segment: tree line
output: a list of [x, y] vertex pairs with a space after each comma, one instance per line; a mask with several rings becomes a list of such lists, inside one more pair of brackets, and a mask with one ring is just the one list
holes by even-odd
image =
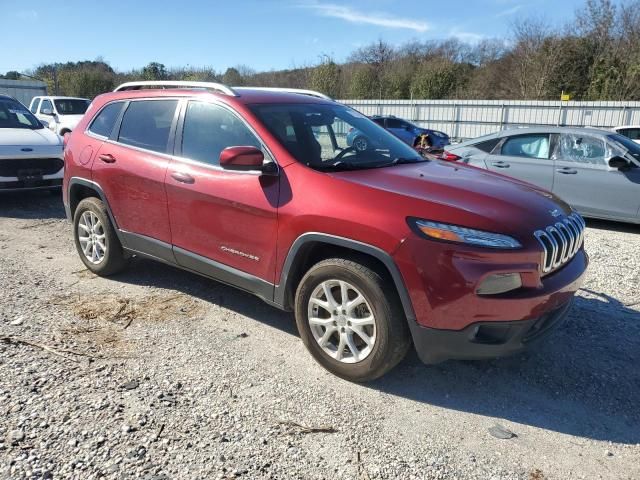
[[[101, 59], [86, 61], [40, 65], [27, 75], [46, 81], [51, 93], [91, 98], [124, 82], [136, 80], [175, 80], [218, 81], [233, 86], [245, 85], [275, 87], [310, 88], [340, 99], [509, 99], [557, 100], [562, 92], [570, 94], [574, 100], [640, 100], [640, 0], [630, 0], [615, 4], [610, 0], [586, 0], [569, 23], [560, 27], [551, 25], [542, 18], [522, 18], [514, 23], [510, 39], [487, 39], [471, 44], [454, 38], [443, 40], [413, 41], [397, 47], [382, 39], [353, 51], [343, 63], [336, 62], [330, 55], [323, 55], [316, 64], [297, 68], [258, 72], [247, 66], [236, 66], [219, 73], [213, 68], [168, 68], [161, 63], [152, 62], [142, 68], [124, 72], [117, 72]], [[6, 72], [5, 78], [22, 78], [20, 72]]]

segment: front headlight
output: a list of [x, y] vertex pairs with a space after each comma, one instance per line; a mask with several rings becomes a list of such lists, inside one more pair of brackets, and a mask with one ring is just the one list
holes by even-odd
[[507, 235], [477, 230], [459, 226], [436, 222], [418, 219], [409, 219], [409, 223], [415, 231], [430, 239], [461, 243], [491, 248], [502, 249], [516, 249], [522, 246], [516, 239]]

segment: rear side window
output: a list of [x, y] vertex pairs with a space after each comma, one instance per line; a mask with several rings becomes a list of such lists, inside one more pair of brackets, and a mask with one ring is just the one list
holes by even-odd
[[169, 134], [178, 100], [144, 100], [131, 102], [124, 114], [122, 121], [118, 138], [118, 142], [140, 148], [166, 154], [169, 138]]
[[108, 138], [111, 134], [118, 117], [124, 104], [123, 102], [116, 102], [108, 105], [103, 108], [94, 119], [89, 127], [89, 131], [97, 135]]
[[35, 114], [38, 112], [38, 108], [41, 100], [40, 98], [36, 98], [35, 100], [34, 98], [32, 105], [30, 109], [31, 112]]
[[496, 138], [488, 140], [472, 145], [475, 147], [483, 151], [488, 153], [492, 152], [499, 142], [500, 142], [501, 138]]
[[548, 134], [533, 134], [529, 135], [520, 135], [509, 137], [502, 146], [501, 153], [502, 155], [519, 157], [545, 159], [549, 159], [549, 153], [550, 143]]
[[261, 149], [261, 143], [258, 139], [240, 119], [223, 107], [213, 104], [192, 101], [188, 104], [185, 116], [182, 139], [182, 156], [191, 159], [203, 162], [212, 165], [219, 165], [219, 155], [225, 148], [233, 146], [254, 146]]
[[402, 121], [398, 119], [392, 118], [387, 118], [386, 123], [386, 127], [389, 128], [393, 128], [397, 129], [400, 128], [404, 128], [408, 125]]

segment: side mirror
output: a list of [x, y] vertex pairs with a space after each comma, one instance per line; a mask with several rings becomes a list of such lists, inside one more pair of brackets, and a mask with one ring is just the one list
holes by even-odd
[[630, 162], [624, 158], [619, 156], [613, 156], [615, 157], [611, 157], [608, 161], [609, 168], [621, 170], [629, 167], [630, 166]]
[[244, 171], [258, 170], [267, 173], [271, 173], [264, 163], [264, 153], [259, 149], [252, 146], [232, 146], [224, 149], [220, 154], [219, 162], [221, 167], [227, 170]]
[[44, 108], [46, 109], [41, 110], [41, 114], [49, 116], [53, 116], [53, 112], [52, 109]]

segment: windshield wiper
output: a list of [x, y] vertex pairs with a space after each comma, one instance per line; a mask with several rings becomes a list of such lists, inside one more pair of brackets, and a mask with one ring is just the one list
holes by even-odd
[[405, 157], [397, 157], [387, 163], [380, 165], [380, 167], [395, 166], [393, 165], [405, 164], [420, 163], [426, 161], [428, 161], [428, 159], [422, 157], [418, 158], [414, 157], [413, 158]]
[[[361, 168], [364, 166], [361, 164], [339, 161], [334, 163], [318, 164], [310, 164], [311, 167], [319, 171], [337, 171], [356, 170]], [[371, 168], [365, 166], [363, 168]]]

